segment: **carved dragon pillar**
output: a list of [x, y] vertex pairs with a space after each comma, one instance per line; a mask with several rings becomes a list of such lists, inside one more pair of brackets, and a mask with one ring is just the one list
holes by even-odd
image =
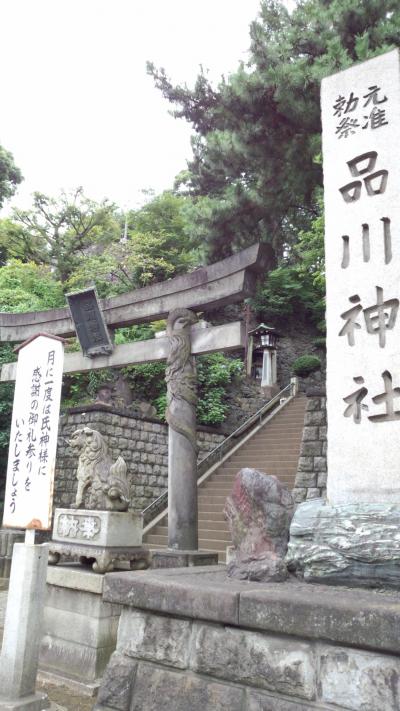
[[167, 332], [170, 342], [170, 351], [167, 360], [166, 376], [167, 386], [167, 405], [166, 417], [169, 427], [168, 468], [168, 489], [169, 493], [168, 516], [168, 547], [177, 550], [198, 550], [197, 472], [196, 408], [197, 396], [197, 383], [195, 361], [191, 353], [191, 327], [197, 320], [196, 315], [188, 309], [182, 308], [173, 310], [169, 315], [167, 323]]

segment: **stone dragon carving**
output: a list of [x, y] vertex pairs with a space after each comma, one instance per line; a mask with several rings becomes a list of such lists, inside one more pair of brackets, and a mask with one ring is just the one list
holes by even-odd
[[[130, 491], [126, 473], [127, 469], [125, 461], [119, 456], [114, 465], [108, 451], [108, 447], [101, 433], [88, 427], [84, 427], [75, 431], [68, 442], [71, 447], [79, 453], [77, 473], [78, 487], [75, 501], [73, 508], [83, 508], [98, 510], [127, 511], [130, 501]], [[87, 499], [84, 506], [85, 493]]]
[[197, 401], [197, 382], [195, 361], [191, 354], [191, 336], [190, 331], [191, 325], [197, 322], [197, 316], [191, 311], [185, 308], [180, 308], [172, 311], [169, 315], [167, 323], [167, 334], [170, 340], [170, 351], [167, 360], [166, 374], [167, 390], [167, 402], [166, 419], [170, 427], [184, 437], [191, 445], [196, 453], [198, 449], [196, 440], [195, 417], [194, 413]]

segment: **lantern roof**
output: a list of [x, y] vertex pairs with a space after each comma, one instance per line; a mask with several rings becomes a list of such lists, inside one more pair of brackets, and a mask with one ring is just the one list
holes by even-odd
[[253, 329], [248, 332], [249, 335], [263, 335], [269, 333], [273, 334], [274, 336], [279, 337], [280, 335], [276, 330], [274, 327], [268, 326], [266, 324], [262, 323], [257, 326], [257, 327]]

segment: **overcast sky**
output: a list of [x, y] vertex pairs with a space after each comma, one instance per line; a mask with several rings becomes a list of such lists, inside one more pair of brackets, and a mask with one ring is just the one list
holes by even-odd
[[186, 166], [186, 159], [190, 157], [190, 127], [183, 121], [168, 116], [169, 104], [154, 87], [152, 79], [146, 75], [146, 61], [150, 60], [166, 69], [173, 81], [193, 84], [201, 64], [210, 70], [210, 77], [216, 82], [221, 75], [234, 71], [240, 59], [246, 59], [249, 42], [249, 25], [258, 13], [260, 0], [0, 0], [0, 59], [2, 70], [2, 110], [0, 114], [0, 144], [11, 151], [25, 179], [13, 201], [14, 205], [29, 206], [31, 194], [35, 189], [55, 196], [62, 187], [67, 189], [82, 185], [87, 196], [99, 200], [107, 196], [122, 207], [135, 207], [142, 201], [141, 188], [153, 188], [157, 192], [172, 186], [173, 177]]

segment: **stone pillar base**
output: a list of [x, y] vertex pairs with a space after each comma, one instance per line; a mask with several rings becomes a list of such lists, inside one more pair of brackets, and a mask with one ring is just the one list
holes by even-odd
[[49, 567], [47, 573], [47, 591], [44, 612], [44, 634], [41, 645], [39, 661], [39, 670], [42, 680], [50, 673], [52, 677], [52, 683], [61, 683], [74, 690], [78, 688], [87, 695], [93, 695], [111, 655], [115, 648], [121, 606], [104, 602], [102, 596], [105, 576], [85, 570], [78, 566], [67, 565], [58, 567]]
[[286, 561], [290, 570], [294, 571], [307, 582], [313, 582], [371, 587], [391, 587], [400, 588], [400, 507], [395, 505], [366, 503], [332, 506], [322, 499], [313, 499], [299, 505], [293, 518], [290, 529], [290, 539]]
[[218, 553], [215, 553], [206, 551], [162, 549], [163, 550], [157, 550], [152, 552], [152, 559], [151, 568], [177, 568], [198, 566], [217, 565], [218, 563]]
[[3, 700], [0, 695], [0, 711], [41, 711], [50, 707], [50, 703], [46, 694], [44, 693], [37, 693], [14, 700]]

